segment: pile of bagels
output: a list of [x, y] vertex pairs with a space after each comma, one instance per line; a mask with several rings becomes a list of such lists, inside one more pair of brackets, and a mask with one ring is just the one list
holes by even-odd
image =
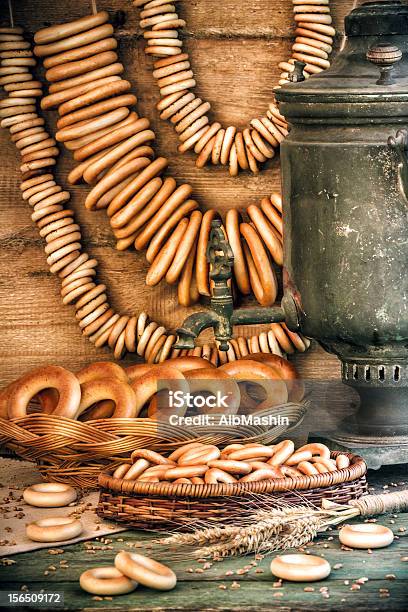
[[131, 455], [131, 462], [125, 462], [118, 466], [113, 473], [113, 477], [125, 480], [150, 483], [169, 482], [176, 484], [195, 484], [199, 485], [220, 483], [253, 482], [289, 477], [296, 478], [331, 472], [349, 467], [350, 461], [347, 455], [340, 454], [332, 460], [330, 450], [326, 445], [318, 443], [307, 444], [295, 450], [294, 441], [284, 440], [274, 445], [264, 445], [260, 443], [231, 444], [222, 449], [214, 445], [193, 442], [178, 448], [167, 457], [148, 449], [137, 449]]
[[[174, 358], [160, 364], [138, 364], [123, 368], [114, 362], [96, 362], [85, 367], [75, 374], [60, 366], [50, 365], [35, 369], [13, 382], [0, 392], [0, 417], [8, 419], [21, 418], [33, 411], [38, 412], [38, 404], [33, 407], [32, 400], [38, 399], [42, 412], [72, 419], [78, 419], [86, 421], [104, 418], [133, 418], [143, 416], [154, 418], [160, 417], [160, 409], [166, 417], [166, 407], [161, 407], [158, 399], [159, 391], [180, 391], [185, 394], [208, 394], [215, 395], [218, 391], [228, 397], [228, 407], [220, 409], [216, 405], [211, 412], [237, 414], [242, 408], [258, 411], [288, 402], [300, 402], [304, 392], [302, 384], [297, 378], [296, 370], [288, 361], [276, 355], [259, 353], [240, 360], [226, 363], [217, 368], [203, 357], [187, 356]], [[183, 415], [188, 410], [186, 405], [176, 413]], [[171, 414], [175, 411], [167, 407], [167, 413]]]

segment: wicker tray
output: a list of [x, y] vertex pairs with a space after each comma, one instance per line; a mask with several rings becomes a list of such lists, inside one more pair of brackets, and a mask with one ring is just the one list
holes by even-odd
[[346, 503], [352, 499], [356, 499], [367, 492], [366, 472], [368, 468], [361, 456], [334, 451], [330, 454], [334, 458], [339, 454], [347, 454], [350, 460], [350, 467], [333, 472], [294, 479], [286, 478], [247, 483], [220, 484], [206, 485], [159, 483], [146, 483], [115, 478], [103, 471], [98, 478], [101, 491], [97, 512], [102, 518], [118, 521], [139, 529], [155, 530], [178, 526], [187, 528], [199, 520], [222, 522], [230, 521], [233, 515], [264, 505], [269, 507], [278, 500], [283, 500], [289, 503], [311, 503], [319, 505], [323, 497], [338, 503]]
[[194, 441], [219, 445], [223, 445], [236, 441], [269, 444], [290, 431], [301, 422], [307, 411], [308, 402], [298, 403], [288, 403], [256, 413], [261, 416], [278, 414], [289, 418], [289, 425], [281, 424], [271, 428], [260, 426], [214, 427], [184, 428], [161, 423], [158, 426], [157, 420], [140, 418], [130, 419], [114, 418], [83, 422], [57, 416], [35, 413], [23, 418], [8, 420], [0, 419], [0, 444], [5, 446], [18, 456], [37, 463], [43, 478], [69, 484], [83, 488], [96, 488], [101, 470], [113, 469], [125, 459], [134, 450], [140, 448], [148, 448], [163, 452], [169, 452], [178, 446]]

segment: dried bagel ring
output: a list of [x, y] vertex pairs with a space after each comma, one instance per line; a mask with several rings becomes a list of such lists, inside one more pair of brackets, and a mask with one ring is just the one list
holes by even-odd
[[[163, 389], [178, 390], [182, 391], [184, 394], [188, 392], [188, 384], [185, 378], [181, 372], [175, 368], [168, 365], [159, 365], [148, 372], [131, 383], [131, 386], [134, 391], [136, 396], [135, 407], [136, 412], [135, 416], [138, 416], [143, 407], [158, 391]], [[187, 408], [183, 406], [182, 413], [184, 414]]]
[[184, 217], [179, 223], [174, 231], [170, 236], [155, 258], [148, 271], [146, 278], [146, 284], [149, 286], [155, 286], [165, 277], [170, 267], [180, 243], [188, 227], [188, 220]]
[[164, 476], [164, 480], [175, 480], [179, 478], [190, 478], [203, 476], [209, 469], [207, 465], [201, 464], [196, 465], [178, 466], [166, 469]]
[[[240, 223], [240, 230], [241, 234], [244, 238], [252, 260], [247, 259], [247, 263], [253, 262], [254, 268], [252, 271], [252, 277], [256, 273], [261, 291], [257, 290], [257, 298], [261, 305], [272, 305], [275, 301], [277, 294], [277, 282], [275, 273], [269, 261], [268, 257], [261, 240], [255, 229], [250, 225], [246, 223]], [[255, 291], [253, 282], [250, 283]], [[251, 268], [250, 270], [250, 280], [251, 278]]]
[[122, 551], [115, 556], [115, 566], [121, 572], [133, 580], [150, 588], [158, 590], [171, 590], [176, 586], [177, 578], [175, 574], [170, 568], [147, 557], [138, 554]]
[[81, 395], [81, 391], [79, 383], [75, 376], [67, 370], [58, 366], [48, 366], [38, 368], [26, 374], [14, 384], [8, 399], [8, 414], [10, 419], [19, 417], [23, 417], [27, 415], [27, 408], [30, 401], [36, 394], [45, 389], [52, 388], [57, 389], [59, 396], [58, 403], [53, 414], [75, 418], [78, 412]]
[[274, 451], [273, 455], [269, 461], [268, 459], [268, 464], [273, 465], [271, 466], [277, 467], [285, 463], [293, 455], [294, 451], [294, 445], [293, 441], [289, 440], [283, 440], [274, 447]]
[[174, 465], [174, 462], [160, 454], [152, 450], [148, 449], [138, 449], [133, 451], [131, 455], [131, 459], [134, 464], [136, 459], [137, 460], [141, 458], [155, 465]]
[[[75, 50], [86, 45], [92, 44], [112, 36], [113, 32], [113, 26], [108, 23], [104, 23], [87, 30], [47, 44], [42, 44], [35, 46], [33, 50], [35, 55], [39, 57], [46, 57], [58, 55], [71, 50]], [[74, 58], [67, 61], [73, 61]]]
[[258, 206], [254, 205], [250, 205], [247, 209], [247, 213], [254, 224], [256, 229], [263, 240], [268, 249], [271, 254], [273, 259], [279, 266], [283, 266], [283, 250], [279, 235]]
[[189, 466], [206, 465], [207, 467], [208, 462], [214, 460], [218, 459], [220, 456], [220, 451], [218, 447], [210, 444], [206, 445], [199, 446], [195, 448], [191, 448], [183, 453], [178, 460], [178, 465], [183, 466]]
[[190, 213], [198, 208], [198, 202], [187, 198], [192, 189], [190, 185], [180, 185], [161, 208], [149, 221], [137, 237], [135, 241], [135, 249], [142, 250], [149, 244], [146, 253], [146, 258], [148, 262], [152, 262], [155, 258], [171, 230], [185, 217]]
[[201, 410], [207, 414], [235, 414], [238, 412], [240, 403], [240, 392], [237, 383], [226, 374], [218, 369], [209, 367], [192, 370], [185, 371], [185, 376], [189, 384], [191, 394], [199, 393], [204, 391], [214, 396], [220, 394], [228, 398], [228, 401], [225, 400], [222, 405], [218, 405], [214, 397], [214, 401], [207, 398], [206, 406]]
[[187, 444], [186, 444], [179, 447], [175, 450], [169, 455], [168, 459], [172, 461], [177, 462], [180, 457], [186, 452], [192, 449], [199, 447], [204, 447], [205, 445], [199, 442], [192, 442]]
[[81, 385], [86, 382], [100, 378], [116, 378], [121, 381], [126, 382], [128, 381], [128, 377], [124, 369], [119, 365], [115, 363], [106, 361], [98, 361], [100, 362], [95, 362], [81, 369], [76, 375]]
[[209, 271], [209, 265], [206, 254], [211, 228], [212, 221], [220, 215], [216, 210], [208, 210], [203, 215], [197, 244], [196, 267], [196, 277], [197, 287], [199, 294], [210, 296], [209, 277], [208, 279]]
[[287, 554], [275, 557], [272, 561], [270, 567], [272, 574], [281, 579], [297, 582], [310, 582], [324, 579], [331, 573], [331, 567], [328, 561], [318, 556], [313, 555], [297, 554]]
[[190, 217], [188, 225], [175, 253], [174, 258], [166, 274], [166, 280], [169, 284], [173, 284], [176, 282], [180, 275], [191, 250], [194, 246], [195, 240], [201, 224], [202, 214], [200, 211], [193, 211]]
[[77, 537], [82, 533], [83, 529], [81, 522], [79, 520], [72, 517], [47, 517], [27, 524], [26, 529], [26, 535], [30, 540], [38, 542], [57, 542], [69, 540]]
[[208, 466], [211, 468], [217, 468], [231, 474], [242, 474], [244, 475], [249, 473], [252, 471], [252, 467], [249, 463], [242, 461], [237, 461], [225, 459], [220, 459], [216, 460], [208, 461]]
[[319, 443], [309, 443], [297, 449], [297, 453], [298, 452], [306, 450], [312, 452], [312, 455], [317, 455], [322, 458], [326, 459], [330, 459], [330, 450], [326, 445]]
[[204, 478], [205, 483], [210, 484], [216, 484], [220, 482], [228, 484], [237, 482], [237, 479], [229, 473], [221, 469], [217, 468], [211, 468], [205, 473]]
[[278, 405], [287, 401], [288, 393], [286, 385], [279, 375], [270, 367], [265, 364], [250, 360], [250, 355], [248, 359], [234, 361], [223, 365], [218, 368], [236, 380], [252, 382], [262, 387], [266, 393], [267, 400], [270, 406], [274, 405]]
[[99, 596], [105, 596], [120, 595], [130, 593], [136, 589], [138, 585], [137, 581], [132, 580], [126, 576], [115, 567], [110, 566], [92, 568], [82, 573], [79, 580], [80, 585], [83, 590], [89, 593]]
[[344, 545], [352, 548], [363, 549], [367, 549], [380, 548], [388, 546], [393, 542], [394, 536], [392, 530], [382, 525], [370, 523], [363, 523], [361, 524], [353, 524], [344, 526], [340, 529], [339, 536], [340, 542]]
[[199, 294], [196, 282], [196, 257], [198, 240], [196, 240], [193, 245], [183, 269], [180, 275], [179, 279], [177, 293], [178, 291], [178, 303], [183, 306], [189, 306], [196, 303], [199, 299]]
[[34, 39], [35, 43], [39, 45], [51, 43], [90, 29], [107, 22], [109, 18], [109, 14], [105, 11], [101, 11], [95, 14], [86, 16], [74, 21], [44, 28], [36, 32]]
[[238, 210], [234, 208], [228, 210], [226, 215], [225, 226], [227, 237], [234, 255], [234, 273], [236, 282], [241, 294], [248, 295], [251, 289], [244, 254], [242, 248], [240, 233], [239, 228], [240, 218]]
[[257, 469], [249, 474], [241, 478], [239, 482], [257, 482], [265, 480], [276, 479], [282, 478], [283, 474], [279, 468], [271, 468], [272, 466], [268, 467], [270, 468]]
[[24, 490], [23, 495], [24, 501], [28, 504], [37, 507], [45, 507], [49, 508], [66, 506], [77, 499], [77, 494], [74, 488], [68, 485], [62, 483], [46, 482], [34, 484]]
[[[268, 458], [272, 457], [274, 452], [274, 447], [267, 446], [261, 445], [254, 446], [246, 445], [241, 448], [232, 448], [227, 454], [228, 460], [239, 461], [246, 461], [253, 460], [261, 456]], [[223, 454], [226, 454], [226, 449], [224, 449]]]
[[81, 385], [81, 400], [79, 408], [79, 415], [95, 403], [106, 400], [112, 400], [115, 404], [115, 409], [113, 414], [113, 418], [132, 418], [136, 416], [135, 401], [135, 396], [131, 386], [115, 378], [104, 377], [103, 379], [95, 379], [89, 380]]

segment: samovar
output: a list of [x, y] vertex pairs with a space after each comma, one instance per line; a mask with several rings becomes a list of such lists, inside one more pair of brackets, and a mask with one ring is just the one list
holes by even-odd
[[405, 128], [408, 124], [408, 6], [397, 1], [364, 2], [345, 19], [346, 42], [329, 69], [304, 80], [302, 63], [297, 63], [291, 82], [275, 92], [280, 110], [290, 125], [289, 135], [281, 145], [284, 233], [284, 296], [280, 307], [234, 309], [226, 288], [230, 256], [212, 260], [216, 280], [211, 312], [192, 314], [179, 331], [179, 346], [192, 347], [194, 338], [206, 327], [214, 327], [216, 337], [225, 349], [234, 324], [285, 321], [290, 328], [316, 340], [328, 351], [337, 355], [341, 361], [343, 382], [357, 390], [361, 400], [354, 422], [342, 425], [333, 437], [344, 446], [370, 446], [408, 451], [408, 132]]

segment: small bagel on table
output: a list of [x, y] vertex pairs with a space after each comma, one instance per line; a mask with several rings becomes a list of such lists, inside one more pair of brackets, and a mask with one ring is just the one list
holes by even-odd
[[28, 504], [37, 507], [45, 507], [49, 508], [66, 506], [77, 499], [77, 494], [74, 488], [68, 485], [62, 483], [46, 482], [36, 484], [32, 485], [24, 490], [23, 495], [24, 501]]
[[38, 542], [57, 542], [74, 539], [81, 534], [83, 530], [82, 524], [79, 520], [72, 517], [50, 517], [38, 520], [31, 523], [26, 526], [26, 534], [29, 539]]
[[174, 572], [166, 566], [154, 560], [139, 554], [122, 551], [115, 556], [115, 567], [124, 575], [142, 585], [158, 590], [171, 590], [176, 586], [177, 578]]
[[82, 573], [80, 577], [80, 585], [83, 590], [92, 594], [99, 595], [118, 595], [130, 593], [136, 589], [139, 583], [127, 577], [115, 567], [111, 566], [104, 566], [89, 569]]

